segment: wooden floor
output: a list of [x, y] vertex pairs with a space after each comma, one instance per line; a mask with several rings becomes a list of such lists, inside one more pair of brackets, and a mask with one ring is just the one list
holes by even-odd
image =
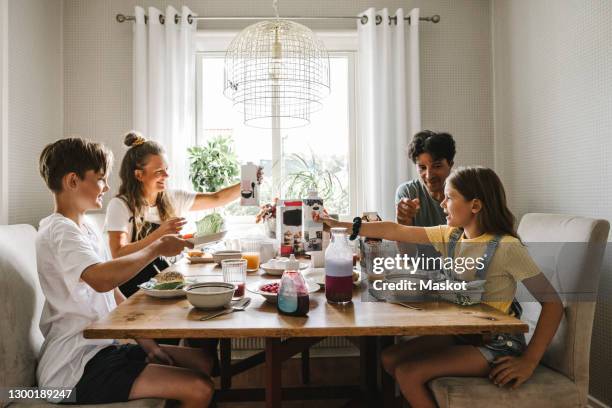
[[[359, 384], [359, 357], [329, 357], [325, 358], [310, 358], [310, 374], [311, 378], [310, 385], [316, 386], [337, 384], [342, 385]], [[342, 407], [347, 408], [366, 406], [347, 400], [332, 400], [288, 401], [283, 403], [283, 407], [292, 408], [337, 408]], [[233, 378], [231, 386], [239, 388], [263, 387], [263, 364]], [[300, 359], [294, 358], [284, 362], [282, 369], [283, 386], [301, 386], [301, 364]], [[218, 403], [218, 408], [257, 408], [266, 406], [264, 402], [253, 402], [243, 403], [231, 402], [231, 403]]]

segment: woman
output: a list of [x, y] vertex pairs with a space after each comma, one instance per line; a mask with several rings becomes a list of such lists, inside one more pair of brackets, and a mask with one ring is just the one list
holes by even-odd
[[[167, 161], [162, 146], [154, 141], [147, 140], [136, 132], [130, 132], [125, 137], [124, 143], [129, 147], [122, 161], [120, 172], [121, 183], [118, 195], [110, 201], [107, 210], [105, 230], [108, 232], [109, 246], [114, 259], [140, 250], [164, 235], [178, 233], [187, 222], [183, 217], [187, 211], [197, 211], [224, 206], [240, 197], [240, 184], [238, 183], [214, 193], [197, 193], [180, 190], [168, 190], [166, 184], [169, 175]], [[158, 258], [146, 267], [133, 278], [119, 287], [127, 298], [138, 290], [138, 285], [147, 281], [169, 265], [164, 259]], [[261, 170], [258, 176], [261, 183]]]

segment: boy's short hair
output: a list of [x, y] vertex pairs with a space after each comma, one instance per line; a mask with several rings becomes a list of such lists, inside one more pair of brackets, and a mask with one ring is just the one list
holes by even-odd
[[424, 130], [415, 134], [409, 146], [408, 150], [409, 156], [415, 164], [419, 155], [423, 153], [429, 153], [434, 160], [446, 159], [449, 163], [453, 162], [456, 151], [453, 137], [448, 133], [441, 132], [441, 133], [434, 132], [430, 130]]
[[49, 189], [57, 193], [62, 191], [62, 180], [65, 175], [73, 172], [83, 179], [87, 171], [92, 170], [96, 172], [101, 172], [106, 175], [110, 170], [112, 166], [113, 156], [111, 151], [102, 144], [78, 138], [65, 138], [49, 144], [43, 150], [39, 159], [39, 170], [41, 175]]

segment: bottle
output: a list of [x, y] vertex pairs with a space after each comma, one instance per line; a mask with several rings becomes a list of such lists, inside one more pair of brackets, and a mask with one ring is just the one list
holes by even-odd
[[352, 279], [353, 263], [353, 252], [349, 245], [346, 233], [346, 228], [331, 228], [331, 242], [325, 253], [325, 293], [328, 303], [334, 303], [345, 304], [351, 301], [352, 297], [353, 283]]
[[302, 224], [302, 236], [304, 240], [304, 251], [322, 251], [323, 247], [323, 224], [314, 220], [315, 214], [321, 215], [323, 211], [323, 200], [319, 197], [316, 190], [310, 190], [308, 193], [308, 197], [302, 200], [303, 204], [302, 215], [303, 219]]
[[306, 316], [309, 310], [309, 300], [308, 289], [305, 281], [299, 270], [299, 263], [292, 253], [288, 262], [287, 262], [285, 270], [282, 276], [278, 291], [277, 308], [280, 313], [291, 316]]

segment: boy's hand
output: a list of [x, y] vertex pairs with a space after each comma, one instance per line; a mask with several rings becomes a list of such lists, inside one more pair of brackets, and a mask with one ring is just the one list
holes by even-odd
[[419, 198], [411, 200], [407, 198], [402, 198], [397, 205], [397, 220], [399, 224], [406, 225], [412, 225], [412, 220], [416, 215], [420, 208], [420, 202]]
[[146, 361], [149, 363], [166, 365], [170, 365], [170, 366], [174, 365], [174, 362], [169, 354], [159, 346], [158, 347], [148, 351]]
[[172, 234], [178, 234], [181, 230], [183, 226], [187, 223], [187, 219], [180, 217], [175, 217], [161, 223], [160, 227], [156, 231], [160, 237], [165, 235]]
[[161, 256], [175, 256], [181, 253], [184, 248], [186, 247], [191, 249], [194, 248], [194, 244], [175, 235], [165, 235], [159, 239], [158, 244], [158, 251]]
[[515, 389], [527, 380], [533, 373], [538, 364], [538, 363], [528, 359], [523, 356], [520, 357], [504, 356], [496, 359], [492, 362], [497, 365], [489, 372], [489, 379], [495, 384], [501, 387], [513, 380], [515, 381], [511, 388]]

